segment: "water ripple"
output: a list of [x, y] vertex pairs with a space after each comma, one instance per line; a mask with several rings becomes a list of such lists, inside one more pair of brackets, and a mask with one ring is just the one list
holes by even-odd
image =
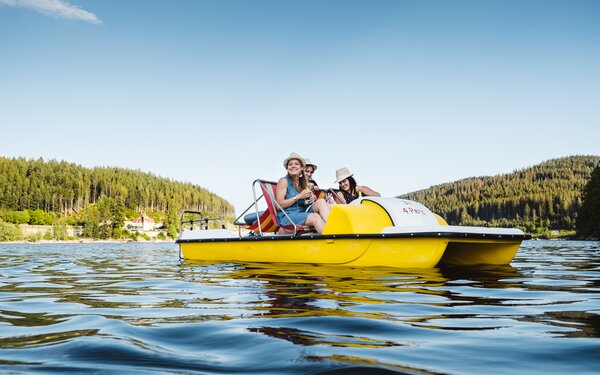
[[600, 244], [595, 242], [527, 241], [510, 266], [453, 267], [418, 270], [379, 268], [354, 268], [280, 264], [218, 264], [179, 261], [175, 244], [0, 244], [0, 371], [13, 373], [96, 372], [277, 374], [288, 373], [324, 374], [349, 373], [465, 374], [564, 373], [592, 374], [600, 371]]

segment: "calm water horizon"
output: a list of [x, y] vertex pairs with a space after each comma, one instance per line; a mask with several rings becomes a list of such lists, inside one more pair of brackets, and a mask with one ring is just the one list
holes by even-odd
[[0, 373], [51, 373], [74, 372], [241, 374], [497, 374], [600, 373], [600, 241], [525, 241], [510, 266], [449, 267], [424, 270], [381, 268], [359, 268], [280, 264], [200, 263], [179, 260], [175, 243], [90, 243], [0, 244]]

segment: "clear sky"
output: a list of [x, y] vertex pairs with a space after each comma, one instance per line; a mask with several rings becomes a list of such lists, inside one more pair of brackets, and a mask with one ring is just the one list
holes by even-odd
[[0, 0], [0, 156], [65, 160], [86, 166], [116, 166], [141, 170], [206, 187], [234, 204], [238, 214], [252, 202], [251, 183], [256, 178], [276, 180], [286, 173], [281, 162], [292, 150], [310, 157], [319, 167], [314, 177], [321, 187], [334, 186], [335, 170], [346, 165], [358, 181], [390, 197], [467, 177], [507, 173], [553, 158], [579, 154], [600, 154], [600, 1], [504, 0], [325, 1], [173, 0]]

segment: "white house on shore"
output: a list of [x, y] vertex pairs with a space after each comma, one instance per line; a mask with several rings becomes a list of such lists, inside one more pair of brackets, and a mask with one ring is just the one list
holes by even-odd
[[126, 229], [137, 231], [152, 231], [161, 226], [163, 223], [157, 223], [151, 218], [145, 215], [135, 218], [130, 221], [125, 221], [124, 223]]

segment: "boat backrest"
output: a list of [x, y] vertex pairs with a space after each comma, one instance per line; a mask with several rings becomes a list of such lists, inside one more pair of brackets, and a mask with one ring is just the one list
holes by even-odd
[[[245, 225], [245, 229], [261, 233], [270, 233], [277, 232], [281, 229], [287, 234], [297, 234], [313, 230], [313, 228], [304, 226], [299, 224], [291, 224], [280, 227], [277, 218], [277, 212], [282, 209], [276, 200], [276, 191], [277, 183], [265, 180], [258, 179], [253, 182], [253, 187], [254, 203], [247, 208], [233, 223], [241, 226], [247, 223], [238, 221], [243, 217], [245, 222], [247, 220], [252, 221], [252, 214], [245, 215], [248, 211], [253, 210], [255, 219], [250, 225]], [[259, 211], [258, 204], [261, 198], [264, 198], [267, 208], [263, 211]], [[262, 195], [257, 197], [256, 190], [256, 184], [259, 184]]]
[[[265, 232], [275, 232], [282, 228], [289, 232], [295, 234], [307, 231], [311, 231], [313, 228], [308, 227], [298, 224], [292, 224], [281, 227], [280, 226], [277, 219], [277, 211], [282, 209], [276, 199], [276, 191], [277, 183], [263, 180], [257, 180], [261, 188], [267, 207], [264, 213], [261, 217], [260, 231]], [[265, 217], [265, 222], [268, 226], [262, 224], [262, 216]]]
[[277, 184], [273, 182], [263, 180], [259, 180], [259, 184], [261, 188], [268, 209], [264, 212], [269, 214], [264, 216], [268, 216], [267, 219], [273, 225], [266, 230], [264, 225], [262, 230], [268, 232], [274, 232], [278, 229], [279, 225], [277, 221], [277, 207], [275, 193], [276, 195], [276, 188]]
[[252, 231], [265, 232], [276, 232], [278, 228], [276, 217], [271, 214], [267, 209], [259, 217], [259, 218], [245, 228]]

